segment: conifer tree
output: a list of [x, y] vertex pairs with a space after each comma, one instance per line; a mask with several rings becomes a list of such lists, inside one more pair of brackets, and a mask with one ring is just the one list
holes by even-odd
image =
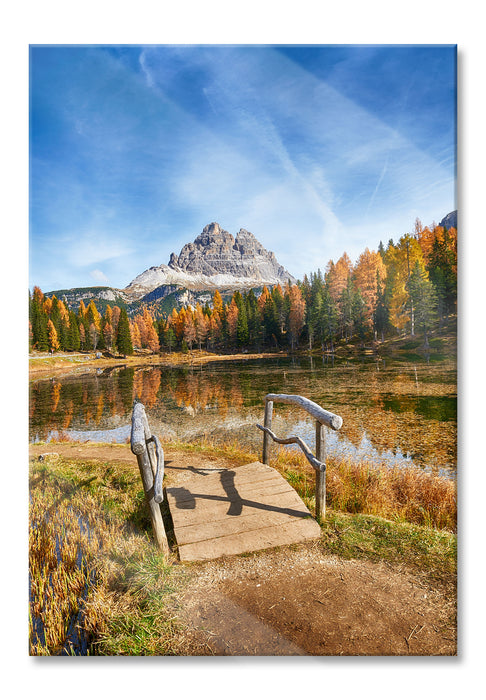
[[236, 340], [239, 347], [243, 346], [247, 344], [249, 335], [248, 332], [248, 323], [246, 309], [246, 305], [240, 292], [236, 291], [234, 295], [234, 299], [238, 309], [236, 332]]
[[47, 331], [48, 318], [43, 306], [44, 296], [39, 287], [34, 287], [30, 308], [30, 321], [32, 325], [32, 348], [41, 352], [46, 352], [49, 348], [48, 329]]
[[120, 314], [118, 323], [116, 344], [119, 352], [124, 355], [133, 355], [133, 347], [130, 334], [129, 322], [126, 309], [122, 308]]
[[424, 347], [429, 347], [429, 336], [433, 323], [436, 319], [437, 297], [434, 286], [430, 280], [427, 272], [423, 266], [416, 262], [409, 281], [409, 292], [415, 307], [417, 325], [421, 328], [424, 333]]
[[193, 316], [192, 312], [190, 308], [188, 308], [185, 315], [184, 319], [183, 332], [183, 339], [192, 352], [192, 346], [196, 338], [196, 330]]
[[68, 349], [74, 351], [78, 351], [80, 348], [80, 336], [78, 322], [75, 312], [71, 310], [67, 313], [69, 313], [69, 321], [68, 344]]

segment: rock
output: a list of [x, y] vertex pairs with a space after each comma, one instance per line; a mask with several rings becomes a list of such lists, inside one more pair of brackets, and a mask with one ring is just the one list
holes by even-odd
[[278, 284], [285, 285], [288, 281], [295, 283], [295, 278], [279, 264], [273, 252], [267, 251], [251, 232], [241, 228], [235, 238], [214, 221], [207, 225], [192, 243], [184, 245], [179, 255], [172, 253], [168, 264], [150, 268], [136, 277], [125, 289], [125, 293], [140, 293], [143, 289], [147, 293], [159, 287], [167, 285], [178, 285], [188, 289], [247, 288]]
[[440, 226], [445, 228], [446, 229], [453, 227], [457, 230], [457, 210], [454, 210], [456, 211], [451, 212], [444, 217], [440, 222], [439, 224]]
[[59, 453], [43, 453], [38, 456], [38, 461], [44, 462], [45, 461], [52, 460], [56, 460], [60, 457]]

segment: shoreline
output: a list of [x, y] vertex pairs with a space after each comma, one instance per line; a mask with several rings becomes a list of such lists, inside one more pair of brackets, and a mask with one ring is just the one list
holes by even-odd
[[227, 354], [211, 353], [197, 350], [187, 354], [181, 353], [167, 353], [152, 355], [133, 355], [124, 357], [102, 358], [97, 359], [93, 353], [77, 353], [57, 355], [50, 355], [46, 353], [29, 355], [29, 379], [44, 379], [56, 376], [75, 374], [93, 369], [104, 369], [123, 365], [127, 367], [140, 365], [174, 367], [201, 365], [213, 362], [240, 361], [260, 359], [269, 359], [289, 356], [287, 351], [252, 353], [235, 353]]
[[95, 352], [82, 353], [78, 352], [69, 353], [65, 352], [59, 354], [39, 353], [29, 354], [28, 359], [29, 380], [47, 379], [59, 376], [77, 374], [82, 372], [113, 367], [159, 366], [168, 367], [198, 366], [218, 362], [225, 362], [285, 358], [293, 356], [302, 357], [321, 357], [326, 356], [341, 359], [356, 357], [383, 359], [392, 356], [399, 357], [408, 352], [414, 353], [418, 359], [423, 356], [445, 353], [457, 358], [457, 338], [446, 337], [441, 340], [442, 348], [429, 347], [426, 351], [417, 340], [413, 343], [414, 347], [410, 347], [410, 338], [402, 338], [388, 339], [383, 342], [374, 342], [361, 347], [353, 343], [335, 346], [334, 352], [318, 350], [301, 349], [293, 353], [286, 350], [258, 352], [213, 353], [201, 350], [193, 350], [187, 353], [178, 352], [154, 354], [142, 353], [124, 357], [120, 356], [96, 358]]

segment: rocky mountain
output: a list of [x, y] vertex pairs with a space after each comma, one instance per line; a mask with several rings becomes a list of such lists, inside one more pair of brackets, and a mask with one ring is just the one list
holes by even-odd
[[213, 222], [205, 227], [200, 235], [191, 243], [185, 245], [178, 256], [172, 252], [168, 264], [149, 268], [136, 277], [123, 291], [130, 297], [136, 299], [160, 289], [158, 296], [163, 296], [166, 287], [182, 287], [189, 290], [233, 289], [259, 287], [266, 285], [284, 284], [288, 281], [295, 283], [295, 278], [279, 264], [273, 252], [267, 251], [253, 234], [241, 228], [235, 238], [217, 223]]
[[446, 229], [453, 227], [457, 230], [457, 210], [455, 210], [446, 215], [440, 222], [439, 226], [443, 227]]

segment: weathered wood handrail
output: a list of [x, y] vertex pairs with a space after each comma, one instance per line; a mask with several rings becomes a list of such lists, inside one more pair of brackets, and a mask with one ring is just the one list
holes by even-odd
[[257, 424], [257, 427], [261, 430], [269, 434], [273, 441], [279, 444], [297, 444], [302, 450], [307, 459], [313, 468], [320, 471], [325, 471], [325, 463], [320, 462], [312, 453], [310, 449], [304, 441], [299, 436], [291, 436], [287, 438], [279, 438], [268, 428]]
[[[262, 462], [269, 465], [269, 456], [270, 438], [280, 444], [297, 444], [303, 451], [307, 459], [316, 471], [316, 482], [315, 495], [316, 505], [315, 510], [316, 518], [325, 518], [325, 501], [326, 489], [325, 485], [326, 465], [325, 433], [324, 425], [336, 431], [341, 428], [343, 422], [341, 417], [324, 409], [309, 399], [298, 395], [274, 394], [266, 394], [265, 399], [265, 405], [264, 426], [257, 424], [258, 428], [264, 432]], [[297, 405], [305, 410], [316, 419], [316, 455], [314, 456], [304, 441], [296, 436], [285, 438], [279, 438], [271, 431], [274, 402]]]
[[266, 401], [278, 402], [286, 404], [294, 404], [300, 406], [322, 424], [324, 424], [334, 430], [337, 430], [341, 428], [343, 421], [341, 417], [322, 408], [317, 404], [309, 399], [298, 395], [274, 394], [268, 394], [265, 398]]
[[131, 434], [131, 452], [136, 455], [151, 519], [155, 537], [158, 546], [165, 554], [169, 552], [167, 538], [159, 504], [163, 501], [163, 489], [162, 485], [164, 469], [164, 454], [158, 438], [151, 434], [143, 403], [135, 402], [133, 408]]

